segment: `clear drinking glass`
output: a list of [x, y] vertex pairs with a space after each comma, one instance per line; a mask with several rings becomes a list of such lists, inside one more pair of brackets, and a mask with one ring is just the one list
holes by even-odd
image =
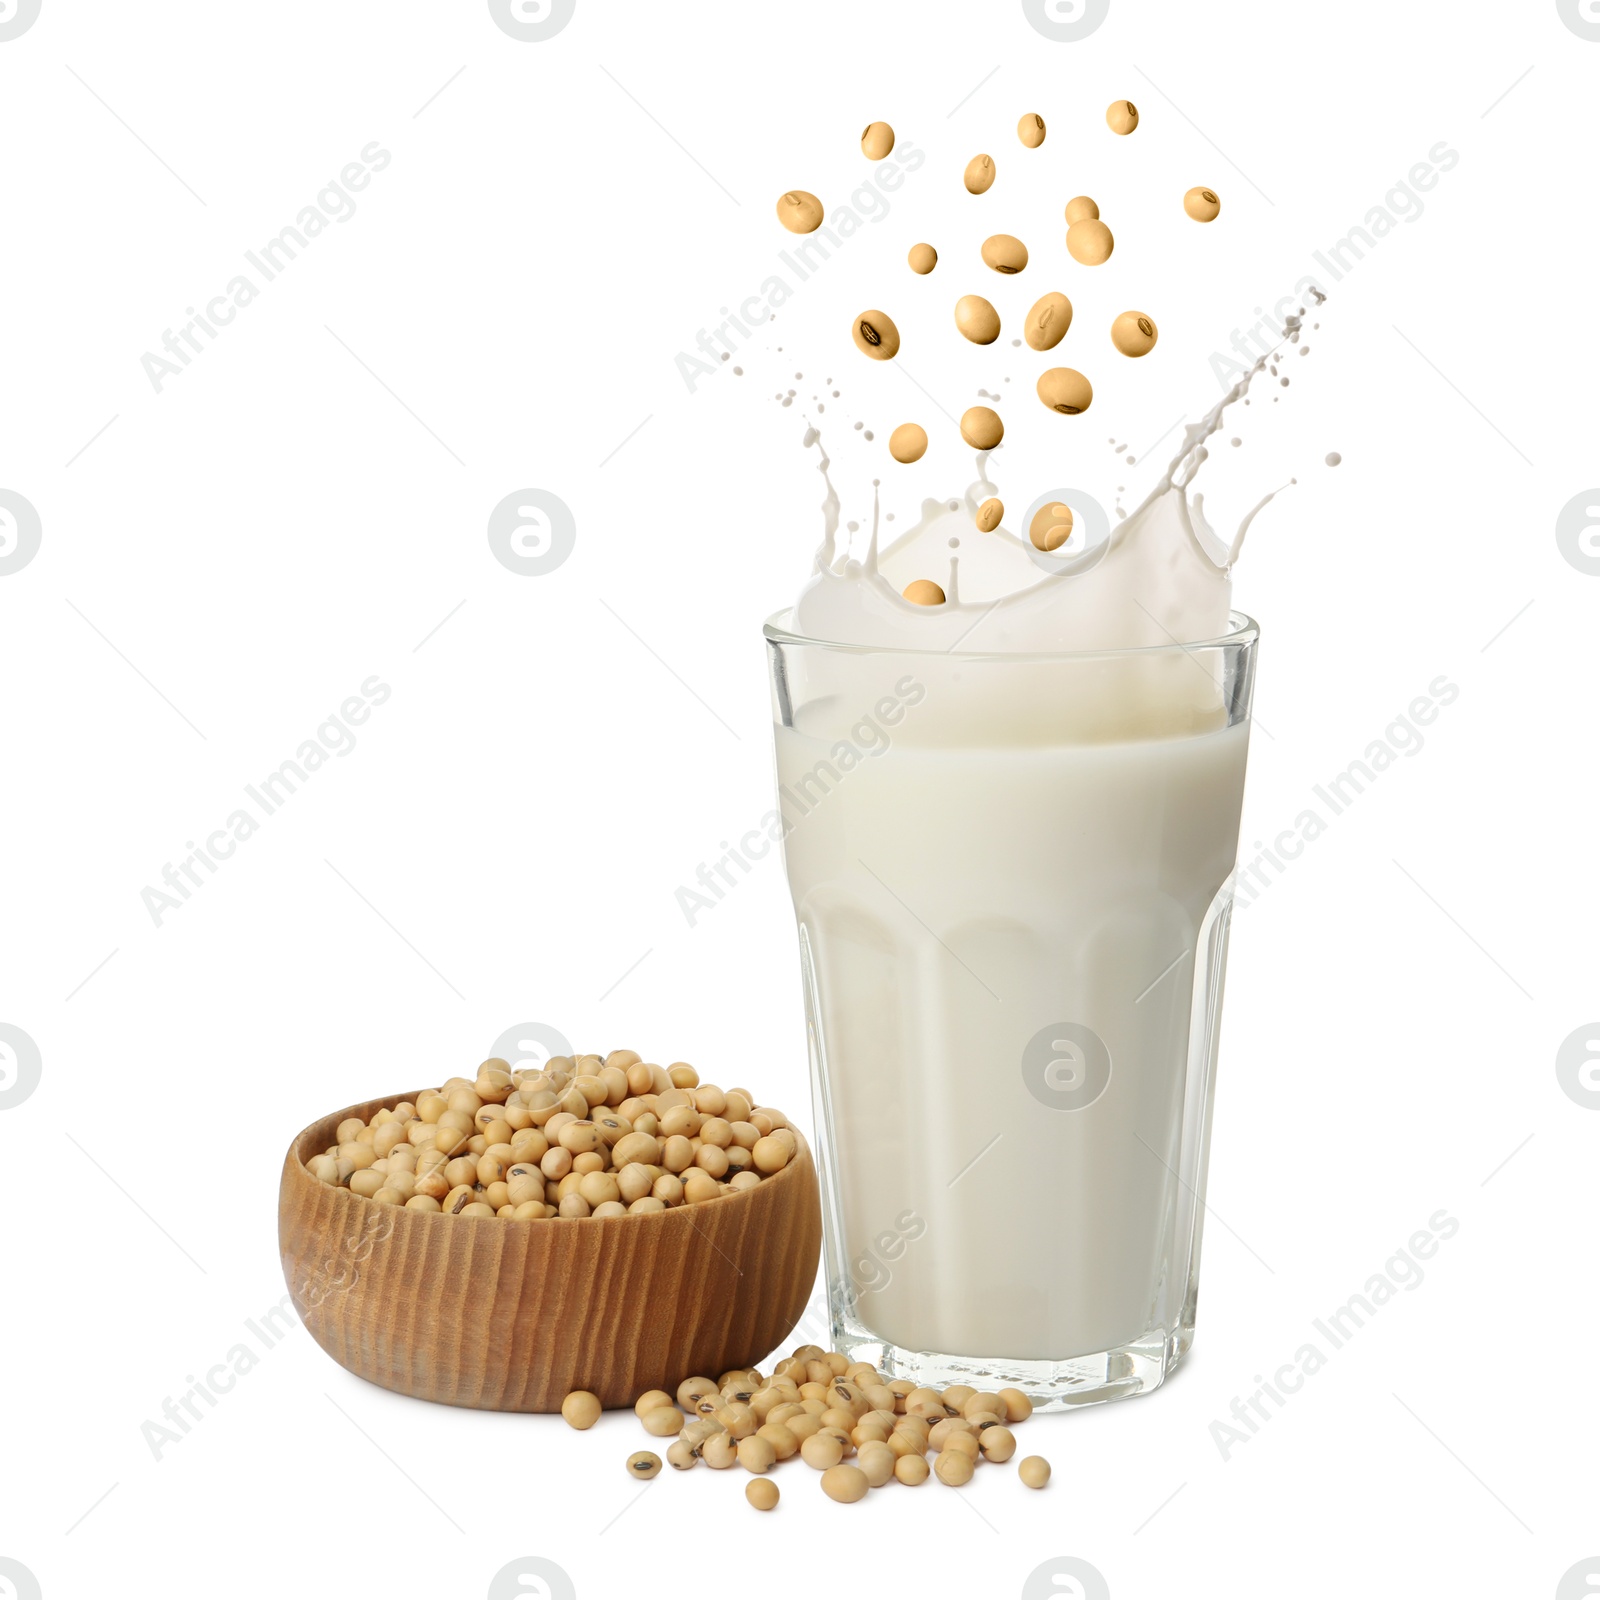
[[796, 637], [783, 612], [766, 624], [785, 860], [798, 920], [826, 1230], [830, 1315], [836, 1348], [922, 1384], [1017, 1385], [1051, 1409], [1141, 1393], [1160, 1384], [1193, 1339], [1211, 1105], [1258, 629], [1235, 612], [1227, 636], [1203, 643], [1107, 652], [1022, 655], [881, 650]]

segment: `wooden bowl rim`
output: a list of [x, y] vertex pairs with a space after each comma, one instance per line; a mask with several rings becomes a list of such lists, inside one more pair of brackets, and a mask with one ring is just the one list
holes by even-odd
[[[719, 1193], [715, 1200], [666, 1208], [661, 1212], [597, 1218], [552, 1217], [533, 1219], [491, 1217], [449, 1218], [450, 1223], [544, 1228], [552, 1224], [569, 1225], [644, 1223], [676, 1217], [688, 1219], [691, 1214], [722, 1202], [745, 1202], [790, 1178], [799, 1169], [812, 1167], [809, 1147], [802, 1132], [790, 1125], [797, 1142], [796, 1156], [777, 1173], [764, 1177], [761, 1183], [748, 1190]], [[377, 1111], [434, 1091], [421, 1089], [352, 1105], [309, 1124], [294, 1137], [285, 1156], [284, 1182], [294, 1182], [291, 1173], [316, 1189], [329, 1191], [357, 1204], [377, 1206], [377, 1202], [342, 1185], [328, 1185], [310, 1173], [302, 1150], [311, 1147], [318, 1130], [336, 1131], [338, 1124], [347, 1118], [360, 1115], [365, 1122]], [[383, 1205], [378, 1210], [419, 1218], [444, 1217], [444, 1212], [411, 1211], [403, 1205]], [[789, 1197], [786, 1189], [769, 1195], [769, 1204]], [[328, 1138], [314, 1140], [316, 1150], [326, 1148]]]

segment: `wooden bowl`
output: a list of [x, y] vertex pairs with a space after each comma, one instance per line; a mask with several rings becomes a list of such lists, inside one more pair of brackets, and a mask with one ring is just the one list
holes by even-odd
[[782, 1343], [799, 1319], [813, 1286], [821, 1244], [820, 1191], [804, 1138], [789, 1166], [748, 1191], [648, 1215], [527, 1221], [448, 1217], [375, 1202], [314, 1178], [304, 1162], [333, 1143], [339, 1123], [418, 1096], [417, 1090], [335, 1112], [302, 1131], [290, 1145], [281, 1177], [279, 1227], [283, 1268], [294, 1307], [319, 1345], [342, 1366], [375, 1384], [422, 1399], [481, 1409], [553, 1413], [572, 1389], [591, 1390], [607, 1408], [627, 1406], [652, 1387], [674, 1392], [683, 1378], [753, 1365]]

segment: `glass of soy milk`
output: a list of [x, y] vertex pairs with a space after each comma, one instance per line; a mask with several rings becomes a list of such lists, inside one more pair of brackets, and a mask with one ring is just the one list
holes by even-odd
[[1194, 1332], [1209, 1130], [1257, 639], [1251, 619], [1228, 610], [1216, 637], [1084, 651], [883, 646], [806, 637], [796, 612], [782, 612], [766, 625], [786, 866], [798, 922], [824, 1201], [832, 1336], [836, 1347], [919, 1384], [1013, 1385], [1056, 1409], [1144, 1392], [1160, 1384], [1189, 1348]]

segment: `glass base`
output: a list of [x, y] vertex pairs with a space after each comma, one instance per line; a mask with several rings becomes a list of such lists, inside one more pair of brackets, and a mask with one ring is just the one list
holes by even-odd
[[1145, 1394], [1155, 1390], [1177, 1368], [1193, 1342], [1194, 1325], [1191, 1320], [1168, 1332], [1153, 1331], [1140, 1339], [1113, 1349], [1060, 1361], [973, 1357], [910, 1350], [891, 1344], [850, 1318], [834, 1314], [832, 1329], [833, 1347], [855, 1360], [870, 1362], [888, 1377], [938, 1389], [962, 1383], [987, 1392], [1013, 1386], [1029, 1396], [1037, 1412], [1062, 1411]]

